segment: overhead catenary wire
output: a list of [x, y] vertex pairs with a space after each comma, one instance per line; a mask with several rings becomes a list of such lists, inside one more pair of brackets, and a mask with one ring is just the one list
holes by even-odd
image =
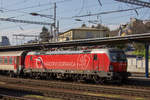
[[23, 10], [33, 8], [44, 6], [49, 6], [49, 4], [45, 3], [44, 4], [31, 6], [27, 7], [20, 8], [16, 9], [11, 9], [13, 10], [6, 9], [9, 10], [4, 12], [10, 12]]
[[130, 4], [134, 5], [143, 6], [141, 7], [146, 7], [150, 8], [150, 2], [147, 2], [139, 0], [114, 0], [116, 1]]
[[20, 20], [9, 18], [0, 18], [1, 21], [6, 21], [10, 22], [23, 23], [33, 24], [42, 25], [52, 25], [52, 23], [41, 22], [31, 21], [24, 20]]
[[81, 17], [94, 16], [106, 14], [116, 13], [121, 12], [131, 11], [132, 10], [144, 8], [145, 7], [135, 7], [137, 8], [126, 9], [120, 10], [116, 10], [104, 12], [97, 13], [93, 14], [89, 14], [77, 16], [73, 16], [72, 18]]
[[[23, 4], [28, 2], [30, 0], [24, 0], [22, 1], [16, 2], [12, 4], [5, 5], [5, 6], [10, 7]], [[5, 8], [5, 7], [4, 6], [4, 8]]]
[[[3, 30], [11, 29], [11, 28], [15, 28], [18, 27], [20, 25], [20, 26], [28, 26], [28, 27], [31, 27], [30, 25], [32, 25], [32, 24], [27, 24], [27, 23], [16, 23], [14, 22], [15, 25], [7, 26], [7, 27], [1, 27], [0, 30], [3, 31]], [[37, 26], [39, 27], [39, 25], [36, 25]], [[20, 24], [18, 25], [18, 24]], [[35, 25], [34, 25], [35, 26]]]
[[102, 4], [100, 0], [98, 0], [100, 6], [102, 6]]
[[82, 0], [82, 5], [77, 15], [80, 15], [83, 10], [85, 6], [85, 0]]
[[[24, 14], [23, 14], [16, 16], [12, 16], [8, 18], [16, 18], [28, 15], [30, 15], [30, 13], [28, 12], [24, 12]], [[44, 9], [36, 11], [34, 12], [42, 12], [50, 10], [52, 8], [47, 8], [45, 9]], [[22, 13], [23, 13], [23, 12], [22, 12]]]
[[[30, 16], [27, 16], [28, 15], [28, 13], [30, 13], [30, 12], [25, 12], [24, 15], [23, 14], [21, 15], [18, 14], [18, 15], [16, 15], [14, 17], [21, 17], [21, 18], [25, 18], [25, 19], [29, 17], [29, 18], [32, 18]], [[25, 9], [22, 9], [22, 10], [17, 10], [13, 12], [24, 12], [23, 10], [27, 11]], [[70, 15], [70, 16], [73, 16], [73, 17], [70, 18], [72, 20], [74, 19], [74, 16], [73, 15]], [[104, 2], [102, 2], [103, 3], [103, 7], [106, 4]], [[66, 1], [66, 0], [58, 0], [58, 1]], [[99, 6], [98, 2], [97, 2], [97, 6], [95, 5], [97, 7]], [[79, 8], [76, 11], [79, 12], [80, 9]], [[82, 13], [80, 13], [81, 14], [85, 13], [82, 11]], [[38, 11], [33, 11], [33, 12], [38, 12]], [[71, 1], [71, 0], [67, 0], [67, 1]], [[69, 15], [65, 15], [69, 17]], [[36, 8], [36, 7], [33, 7], [33, 8]], [[117, 12], [114, 12], [114, 13], [117, 13]], [[100, 14], [100, 15], [103, 15], [103, 14]], [[22, 16], [25, 16], [25, 17], [22, 17]], [[69, 18], [66, 18], [66, 19], [69, 19]], [[20, 7], [21, 8], [24, 6]], [[39, 8], [40, 9], [43, 7]], [[30, 8], [28, 8], [30, 10]], [[35, 9], [35, 10], [37, 10], [37, 9]], [[70, 9], [68, 9], [69, 11]], [[97, 15], [95, 15], [96, 17]], [[71, 26], [73, 26], [72, 24]], [[15, 10], [14, 8], [13, 9]], [[11, 9], [8, 9], [11, 10]], [[61, 19], [64, 20], [64, 19]], [[68, 12], [66, 11], [68, 13]], [[16, 18], [16, 19], [18, 19]], [[30, 20], [32, 20], [30, 19]], [[40, 19], [40, 20], [42, 20]], [[78, 23], [80, 23], [78, 22]], [[83, 1], [83, 0], [82, 0]], [[102, 1], [102, 0], [101, 1]], [[86, 2], [86, 1], [85, 1]], [[50, 4], [50, 3], [49, 3]], [[91, 3], [92, 4], [92, 3]], [[29, 6], [29, 5], [28, 5]], [[31, 5], [30, 5], [31, 6]], [[46, 6], [47, 7], [47, 6]], [[88, 6], [89, 7], [89, 6]], [[25, 7], [24, 7], [25, 8]], [[31, 9], [32, 9], [32, 8]], [[90, 9], [91, 9], [91, 8]], [[33, 9], [34, 10], [34, 9]], [[102, 9], [103, 10], [103, 9]], [[28, 11], [28, 10], [27, 10]], [[49, 11], [50, 12], [50, 11]], [[100, 11], [99, 11], [100, 12]], [[43, 13], [43, 12], [42, 12]], [[62, 13], [62, 12], [61, 12]], [[94, 13], [94, 12], [93, 12]], [[87, 13], [86, 14], [87, 14]], [[92, 14], [92, 13], [91, 13]], [[96, 13], [95, 13], [96, 14]], [[109, 14], [109, 13], [108, 13]], [[79, 14], [78, 14], [79, 15]], [[89, 15], [89, 14], [88, 14]], [[94, 16], [94, 15], [93, 15]], [[59, 16], [58, 17], [59, 17]], [[85, 16], [86, 17], [86, 16]], [[33, 19], [34, 20], [34, 19]]]
[[[40, 7], [45, 7], [46, 6], [53, 5], [53, 3], [41, 3], [43, 4], [38, 5], [40, 4], [37, 5], [25, 7], [16, 9], [10, 9], [12, 10], [8, 9], [6, 10], [9, 10], [4, 12], [11, 12], [23, 10], [28, 9]], [[69, 1], [73, 1], [71, 0], [62, 0], [55, 3], [63, 3]], [[54, 9], [54, 7], [50, 8], [53, 9]]]
[[[21, 15], [16, 16], [12, 16], [9, 18], [13, 18], [25, 16], [25, 15], [31, 13], [29, 12], [21, 11], [19, 10], [23, 10], [31, 8], [39, 7], [39, 5], [34, 5], [36, 6], [32, 6], [21, 8], [10, 10], [5, 8], [5, 10], [8, 10], [5, 12], [11, 12], [12, 11], [20, 13], [26, 13]], [[52, 9], [54, 9], [54, 7], [49, 7], [51, 8], [42, 9], [44, 10], [34, 11], [36, 12], [40, 12]], [[57, 1], [57, 3], [62, 3], [70, 1], [73, 1], [71, 0], [59, 0], [61, 1]], [[49, 5], [48, 3], [43, 3], [45, 4], [41, 4], [40, 7], [42, 6]]]
[[67, 17], [62, 17], [59, 19], [63, 19], [68, 20], [69, 19], [70, 20], [74, 18], [83, 17], [93, 16], [102, 15], [108, 14], [115, 13], [123, 12], [130, 11], [137, 9], [141, 9], [145, 7], [137, 7], [135, 8], [126, 9], [120, 10], [116, 10], [103, 12], [93, 14], [89, 14], [77, 16]]

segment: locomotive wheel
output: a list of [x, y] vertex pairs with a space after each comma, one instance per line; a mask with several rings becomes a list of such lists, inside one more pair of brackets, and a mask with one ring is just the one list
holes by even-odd
[[99, 77], [100, 76], [93, 76], [94, 82], [98, 84], [103, 84], [104, 83], [104, 79]]

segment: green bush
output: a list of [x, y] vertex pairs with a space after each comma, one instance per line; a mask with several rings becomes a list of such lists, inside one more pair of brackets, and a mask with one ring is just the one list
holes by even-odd
[[[134, 55], [145, 57], [145, 50], [141, 51], [134, 51], [133, 54]], [[150, 52], [149, 50], [149, 54], [150, 56]], [[149, 58], [150, 58], [150, 57], [149, 56]]]

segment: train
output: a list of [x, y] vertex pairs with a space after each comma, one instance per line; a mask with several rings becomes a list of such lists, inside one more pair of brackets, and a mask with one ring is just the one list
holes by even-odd
[[97, 83], [103, 82], [106, 81], [123, 80], [127, 79], [130, 74], [127, 70], [127, 59], [125, 54], [122, 50], [118, 49], [111, 48], [107, 48], [105, 49], [97, 49], [85, 50], [71, 51], [67, 50], [63, 51], [16, 51], [0, 52], [0, 73], [6, 73], [11, 76], [27, 76], [36, 78], [39, 77], [51, 79], [54, 78], [68, 79], [77, 80], [83, 79], [84, 80], [93, 80]]

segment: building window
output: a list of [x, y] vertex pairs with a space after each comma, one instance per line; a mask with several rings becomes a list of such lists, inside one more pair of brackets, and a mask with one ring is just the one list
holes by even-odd
[[13, 58], [11, 57], [9, 57], [9, 64], [13, 64]]
[[86, 32], [86, 36], [87, 40], [89, 38], [94, 38], [93, 34], [91, 33], [93, 32]]
[[66, 37], [66, 41], [69, 41], [70, 40], [69, 37]]

